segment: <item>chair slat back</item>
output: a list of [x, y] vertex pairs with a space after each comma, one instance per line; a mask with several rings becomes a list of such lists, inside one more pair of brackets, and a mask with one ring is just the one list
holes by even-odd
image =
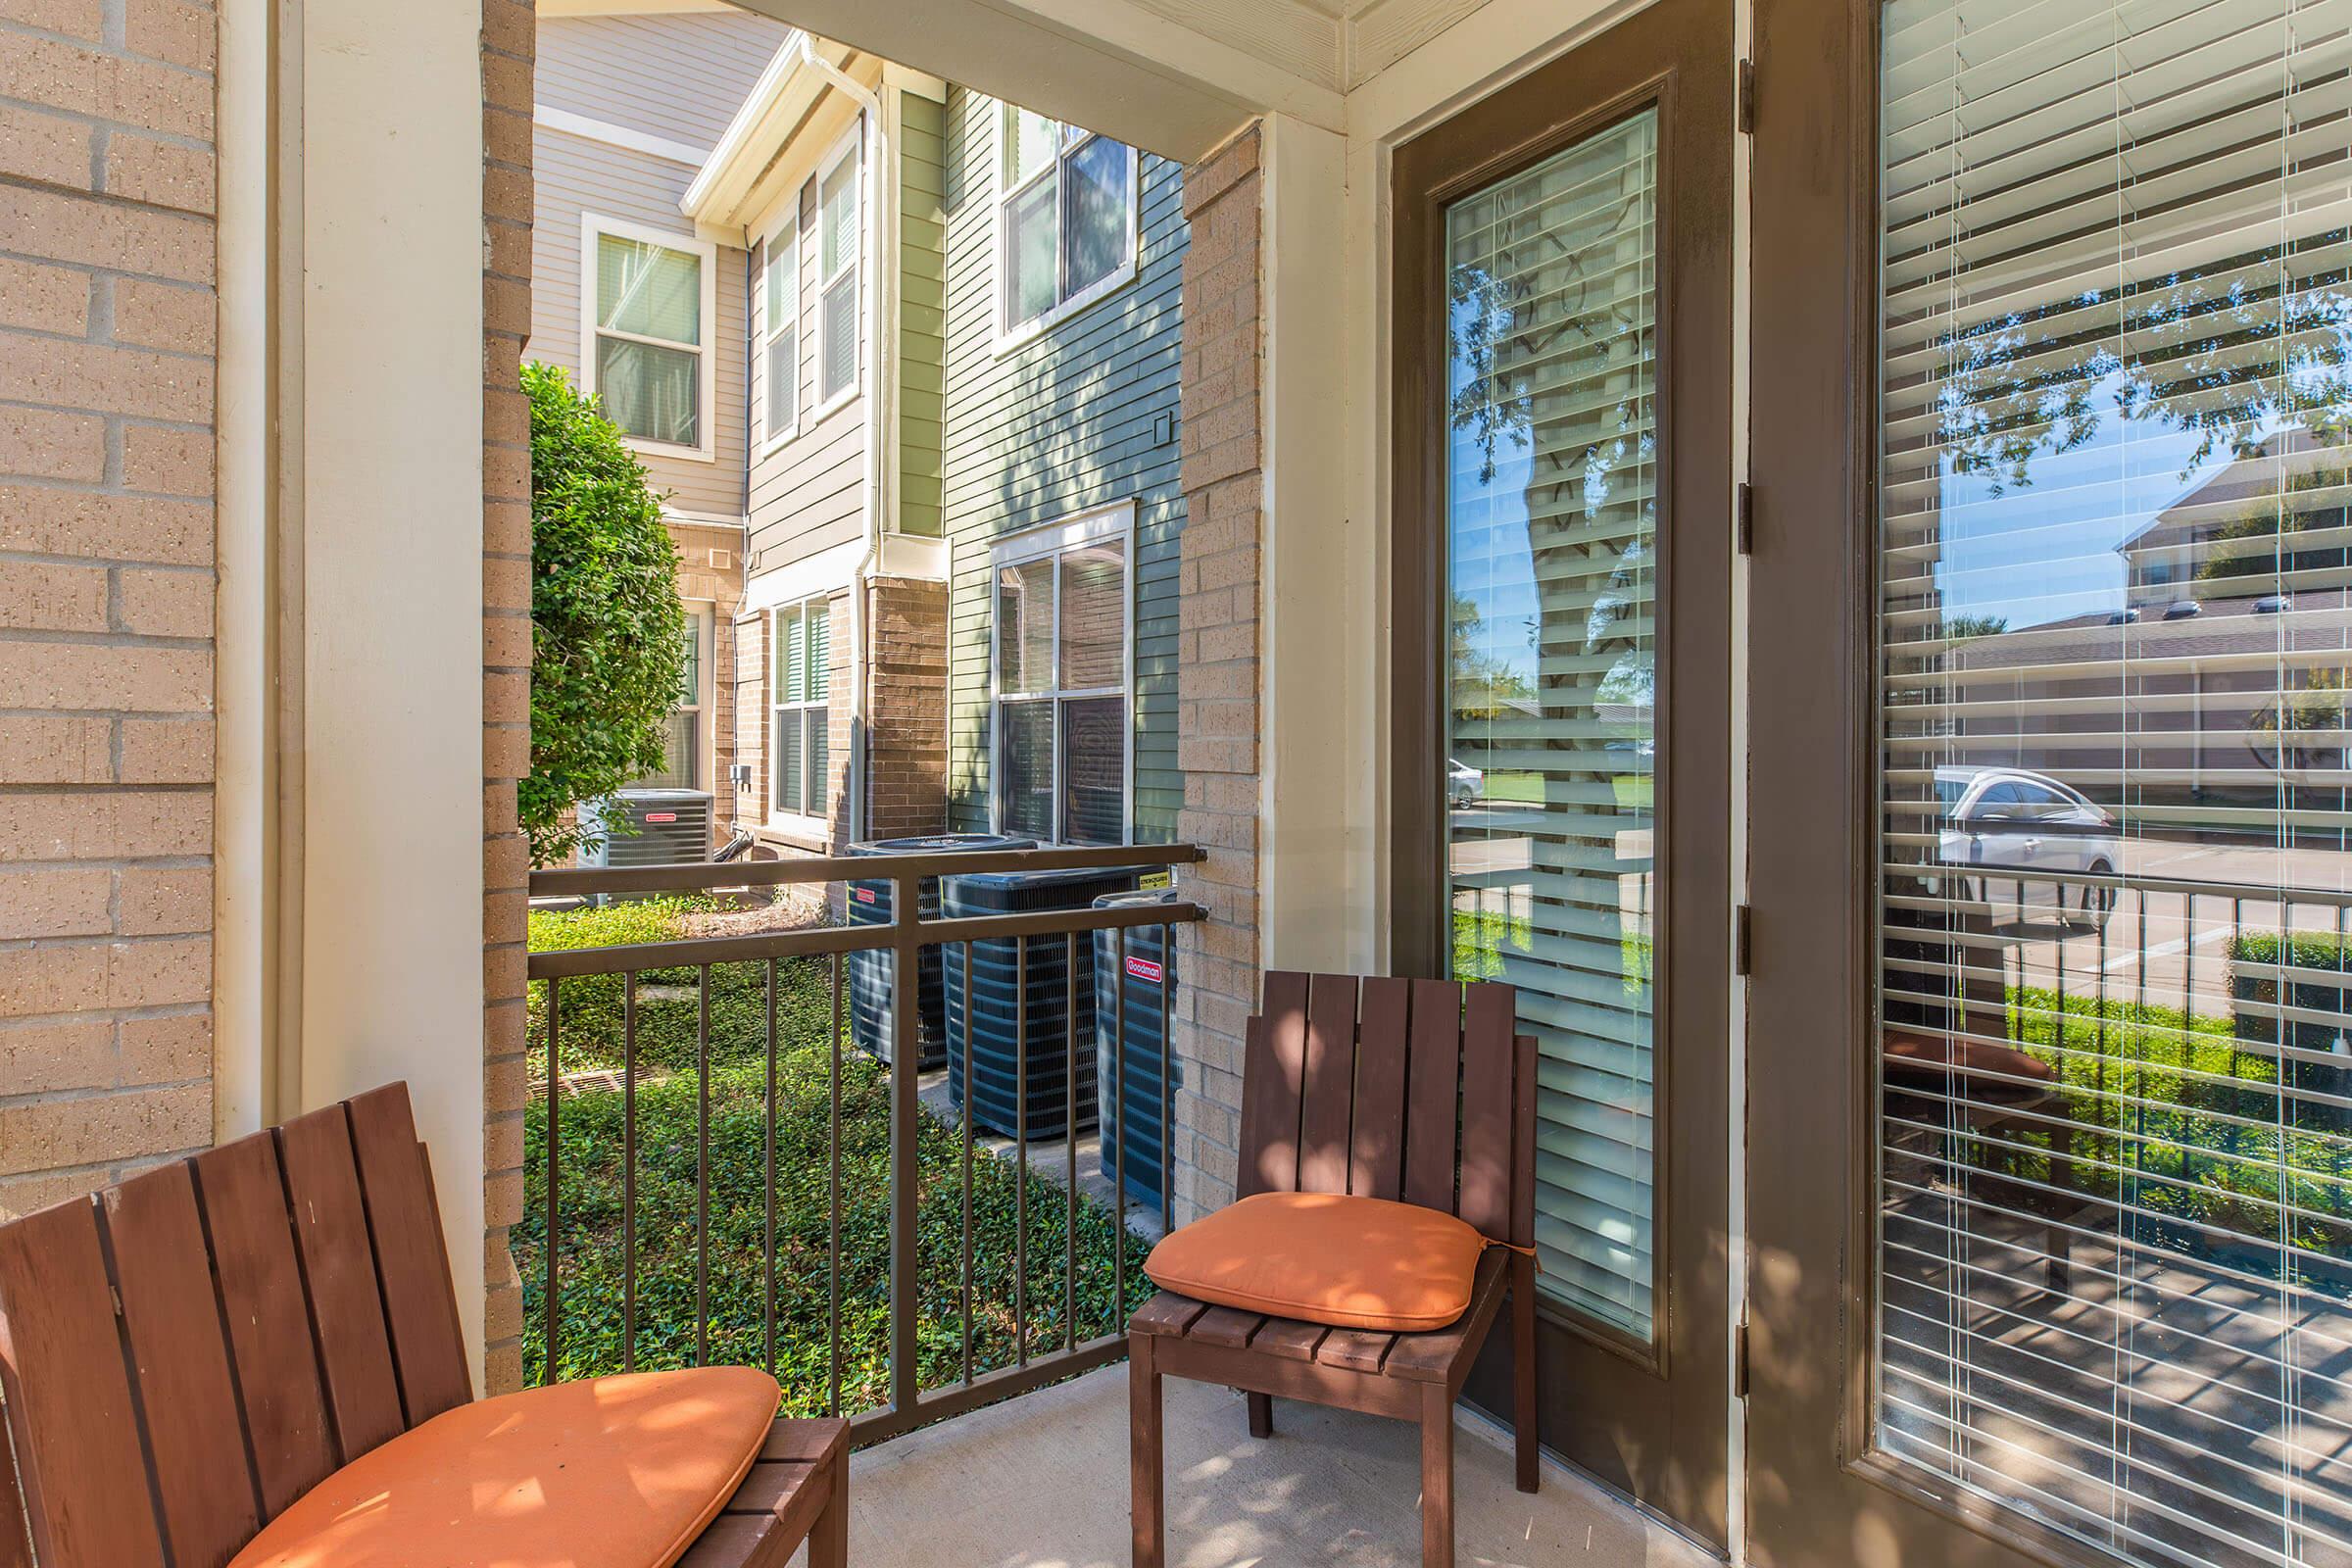
[[270, 1132], [262, 1132], [201, 1153], [190, 1162], [210, 1233], [215, 1280], [237, 1378], [245, 1441], [255, 1462], [265, 1519], [273, 1517], [333, 1470], [337, 1463], [315, 1348], [311, 1316], [288, 1218], [278, 1147]]
[[279, 1131], [278, 1147], [291, 1212], [293, 1243], [315, 1317], [326, 1408], [341, 1455], [363, 1454], [403, 1430], [403, 1411], [362, 1198], [349, 1116], [339, 1103], [288, 1121]]
[[30, 1520], [33, 1550], [43, 1568], [162, 1568], [162, 1544], [147, 1494], [146, 1465], [117, 1326], [95, 1209], [87, 1200], [51, 1207], [0, 1230], [0, 1377]]
[[100, 1195], [99, 1214], [114, 1266], [123, 1331], [145, 1429], [156, 1498], [175, 1568], [221, 1568], [260, 1528], [259, 1498], [244, 1443], [222, 1439], [241, 1430], [237, 1399], [190, 1169], [183, 1162], [154, 1169]]
[[[24, 1544], [43, 1568], [220, 1568], [268, 1522], [336, 1466], [471, 1394], [424, 1152], [416, 1141], [405, 1086], [395, 1085], [0, 1227], [0, 1374], [10, 1444], [0, 1446], [0, 1568], [24, 1568]], [[19, 1529], [6, 1470], [12, 1450], [26, 1514]]]
[[391, 1085], [355, 1098], [348, 1104], [365, 1212], [374, 1250], [407, 1423], [411, 1428], [472, 1397], [462, 1328], [423, 1149], [417, 1140], [405, 1085]]
[[1533, 1245], [1535, 1041], [1515, 1034], [1515, 992], [1505, 983], [1370, 978], [1276, 971], [1265, 975], [1263, 1009], [1249, 1022], [1244, 1080], [1239, 1196], [1270, 1191], [1346, 1193], [1401, 1200], [1454, 1213], [1494, 1239]]

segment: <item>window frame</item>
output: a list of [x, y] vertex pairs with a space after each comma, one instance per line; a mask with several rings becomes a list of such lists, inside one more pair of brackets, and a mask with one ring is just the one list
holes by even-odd
[[[1135, 842], [1135, 775], [1136, 502], [1130, 498], [999, 540], [992, 546], [987, 565], [989, 602], [988, 812], [992, 832], [1005, 832], [1004, 746], [1007, 732], [1002, 717], [1005, 703], [1048, 703], [1053, 714], [1050, 749], [1054, 824], [1046, 842], [1066, 843], [1065, 797], [1062, 776], [1065, 706], [1070, 702], [1114, 697], [1121, 699], [1120, 794], [1121, 822], [1118, 844]], [[1054, 681], [1047, 687], [1008, 693], [1003, 689], [1001, 656], [1003, 625], [1000, 577], [1004, 567], [1058, 560], [1073, 549], [1116, 539], [1122, 547], [1122, 612], [1119, 683], [1115, 686], [1062, 687], [1060, 572], [1054, 573]]]
[[[1140, 156], [1137, 147], [1056, 121], [1054, 160], [1024, 179], [1014, 180], [1010, 160], [1019, 106], [1000, 101], [995, 119], [993, 223], [994, 283], [993, 351], [999, 356], [1029, 342], [1132, 282], [1140, 271], [1141, 230]], [[1062, 294], [1067, 259], [1059, 224], [1063, 208], [1062, 172], [1077, 153], [1096, 140], [1111, 140], [1126, 152], [1128, 190], [1125, 262], [1076, 294]], [[1012, 230], [1006, 217], [1014, 200], [1050, 176], [1055, 183], [1056, 245], [1055, 249], [1056, 304], [1018, 325], [1009, 322], [1011, 267], [1008, 246]], [[1081, 132], [1073, 140], [1067, 133], [1074, 128]]]
[[[767, 760], [766, 821], [800, 837], [822, 837], [832, 831], [829, 814], [805, 808], [810, 800], [806, 716], [812, 709], [826, 710], [828, 772], [831, 761], [830, 734], [832, 698], [829, 662], [824, 700], [788, 702], [784, 698], [779, 660], [783, 649], [778, 629], [789, 620], [803, 626], [810, 608], [822, 606], [826, 613], [826, 652], [829, 660], [833, 593], [824, 590], [771, 606], [764, 612], [767, 617]], [[788, 713], [803, 727], [801, 761], [802, 807], [789, 806], [784, 803], [781, 735], [784, 715]], [[820, 777], [816, 794], [821, 798], [824, 784]]]
[[[816, 324], [817, 405], [806, 414], [804, 423], [815, 423], [861, 393], [866, 360], [863, 350], [866, 301], [862, 272], [866, 257], [867, 180], [869, 161], [864, 155], [865, 115], [859, 111], [806, 183], [813, 188], [814, 234], [819, 271], [812, 293]], [[829, 276], [823, 272], [824, 186], [846, 160], [857, 164], [851, 186], [855, 206], [851, 225], [851, 253], [843, 269]], [[852, 284], [853, 306], [850, 316], [852, 342], [852, 372], [846, 385], [829, 396], [823, 391], [823, 374], [829, 341], [824, 300], [830, 289], [846, 277]], [[794, 201], [796, 222], [799, 204], [797, 194]]]
[[[796, 188], [760, 241], [763, 260], [759, 288], [760, 322], [754, 346], [760, 369], [760, 456], [766, 457], [801, 435], [806, 420], [797, 378], [806, 342], [802, 335], [807, 314], [803, 297], [802, 262], [798, 192]], [[774, 385], [768, 370], [768, 351], [779, 330], [769, 311], [768, 275], [776, 267], [775, 250], [780, 238], [790, 247], [791, 329], [794, 333], [791, 422], [783, 427], [773, 426]]]
[[[716, 244], [692, 235], [669, 232], [590, 212], [582, 212], [579, 263], [580, 298], [580, 385], [587, 396], [599, 394], [597, 341], [601, 336], [695, 353], [699, 360], [697, 444], [689, 445], [622, 432], [622, 439], [634, 450], [644, 454], [703, 462], [715, 462], [715, 428], [716, 358], [710, 341], [716, 329]], [[698, 319], [702, 341], [692, 345], [605, 328], [597, 323], [601, 240], [606, 235], [697, 257], [699, 281]]]

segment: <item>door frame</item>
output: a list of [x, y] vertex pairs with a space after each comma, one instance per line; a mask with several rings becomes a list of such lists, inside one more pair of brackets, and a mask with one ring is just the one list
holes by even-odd
[[[1717, 1546], [1727, 1547], [1730, 1413], [1728, 1184], [1731, 833], [1732, 327], [1735, 55], [1731, 0], [1657, 0], [1398, 146], [1394, 155], [1391, 577], [1393, 755], [1388, 892], [1394, 971], [1409, 975], [1448, 973], [1450, 927], [1440, 765], [1446, 750], [1442, 655], [1448, 643], [1442, 406], [1447, 365], [1444, 309], [1425, 309], [1443, 280], [1443, 206], [1654, 104], [1660, 113], [1657, 311], [1659, 424], [1655, 706], [1665, 724], [1655, 769], [1653, 1001], [1653, 1340], [1645, 1344], [1540, 1299], [1546, 1344], [1539, 1381], [1544, 1440], [1553, 1450]], [[1469, 1393], [1490, 1410], [1509, 1409], [1500, 1366], [1482, 1364]]]
[[1749, 834], [1748, 889], [1753, 917], [1747, 1026], [1746, 1187], [1748, 1363], [1744, 1487], [1750, 1558], [1759, 1564], [1836, 1562], [1882, 1568], [1930, 1562], [1967, 1568], [2112, 1561], [2077, 1540], [1876, 1452], [1872, 1398], [1876, 1323], [1875, 816], [1878, 72], [1882, 0], [1754, 0], [1756, 103], [1751, 167], [1750, 471], [1756, 505], [1748, 602], [1779, 611], [1769, 628], [1751, 610], [1748, 761], [1751, 822], [1778, 828]]

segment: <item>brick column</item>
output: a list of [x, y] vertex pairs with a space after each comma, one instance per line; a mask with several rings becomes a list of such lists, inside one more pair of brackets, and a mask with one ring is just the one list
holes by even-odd
[[520, 1387], [521, 1290], [507, 1243], [508, 1228], [522, 1216], [523, 1109], [527, 1091], [524, 1009], [528, 851], [517, 820], [516, 780], [528, 773], [531, 560], [529, 412], [517, 374], [531, 320], [532, 130], [536, 17], [532, 0], [482, 0], [484, 285], [484, 901], [485, 987], [484, 1170], [485, 1388], [494, 1395]]
[[1171, 1038], [1185, 1069], [1172, 1144], [1176, 1223], [1230, 1202], [1235, 1187], [1245, 1018], [1255, 1008], [1258, 988], [1259, 602], [1262, 483], [1260, 448], [1260, 134], [1253, 125], [1185, 173], [1184, 201], [1190, 231], [1183, 282], [1182, 477], [1188, 514], [1181, 540], [1178, 755], [1185, 789], [1176, 836], [1206, 848], [1207, 861], [1184, 872], [1183, 887], [1209, 911], [1206, 922], [1178, 929], [1179, 993]]
[[215, 14], [178, 0], [23, 0], [0, 9], [0, 1218], [89, 1191], [157, 1158], [206, 1148], [213, 1135], [212, 1016], [216, 293]]
[[946, 766], [948, 708], [947, 641], [949, 602], [947, 583], [879, 577], [870, 581], [870, 689], [867, 763], [867, 836], [881, 838], [942, 832], [947, 826]]
[[723, 672], [731, 669], [734, 759], [751, 764], [750, 787], [734, 796], [735, 818], [746, 823], [764, 822], [768, 798], [768, 760], [767, 728], [770, 717], [767, 696], [771, 616], [763, 611], [736, 617], [733, 664], [720, 666]]

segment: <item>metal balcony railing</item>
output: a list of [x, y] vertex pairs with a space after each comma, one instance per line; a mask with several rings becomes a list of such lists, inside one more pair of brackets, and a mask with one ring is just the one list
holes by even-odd
[[[763, 1362], [785, 1384], [788, 1412], [851, 1414], [854, 1441], [872, 1442], [1103, 1364], [1123, 1353], [1127, 1309], [1151, 1290], [1131, 1268], [1128, 1181], [1128, 976], [1129, 932], [1154, 926], [1168, 956], [1175, 926], [1203, 916], [1192, 903], [924, 918], [919, 893], [926, 880], [985, 872], [1174, 867], [1202, 858], [1191, 845], [941, 853], [533, 873], [533, 897], [687, 895], [837, 883], [891, 886], [890, 920], [534, 953], [524, 1221], [510, 1234], [524, 1280], [526, 1373], [540, 1380], [718, 1360]], [[1012, 953], [1017, 1122], [1002, 1145], [975, 1132], [970, 1038], [975, 944]], [[1117, 965], [1099, 1112], [1115, 1144], [1107, 1195], [1081, 1190], [1079, 1088], [1079, 993], [1097, 932], [1112, 932]], [[952, 1054], [950, 1107], [923, 1102], [917, 981], [924, 949], [957, 947], [965, 1050]], [[1059, 1070], [1069, 1105], [1057, 1141], [1030, 1137], [1031, 958], [1039, 948], [1064, 971]], [[890, 1061], [858, 1053], [844, 1022], [844, 958], [889, 954]], [[1160, 1215], [1169, 1211], [1173, 1112], [1168, 1035], [1174, 964], [1155, 975], [1159, 1007]], [[566, 1074], [583, 1018], [610, 1030], [617, 1004], [619, 1061]], [[845, 1182], [845, 1142], [875, 1156], [887, 1121], [886, 1193]], [[676, 1027], [665, 1063], [645, 1061], [641, 1026], [657, 996]], [[818, 1365], [806, 1321], [821, 1304], [826, 1328]], [[713, 970], [728, 1021], [713, 1042]], [[845, 1120], [845, 1087], [870, 1113]], [[646, 1102], [657, 1098], [672, 1117], [657, 1125]], [[886, 1249], [886, 1293], [870, 1253]], [[779, 1034], [779, 996], [794, 1009]], [[691, 991], [691, 1051], [682, 1023]]]

